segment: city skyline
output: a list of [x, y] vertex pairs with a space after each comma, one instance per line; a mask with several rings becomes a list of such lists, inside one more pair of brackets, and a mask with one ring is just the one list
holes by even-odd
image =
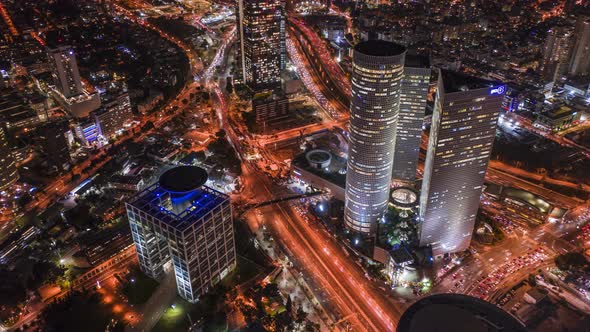
[[590, 323], [590, 2], [577, 0], [512, 0], [501, 2], [478, 0], [354, 1], [210, 0], [2, 0], [0, 10], [0, 332], [140, 331], [381, 332], [479, 331], [584, 332]]

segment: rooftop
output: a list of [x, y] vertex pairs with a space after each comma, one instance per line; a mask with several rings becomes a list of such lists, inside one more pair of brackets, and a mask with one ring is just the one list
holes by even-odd
[[185, 194], [194, 191], [204, 185], [208, 178], [207, 172], [202, 168], [194, 166], [180, 166], [168, 170], [161, 175], [159, 179], [159, 185], [164, 190], [174, 194]]
[[468, 91], [480, 89], [489, 88], [500, 85], [502, 83], [487, 80], [467, 75], [457, 72], [441, 69], [440, 71], [442, 80], [444, 87], [445, 92], [448, 93]]
[[171, 226], [177, 230], [181, 231], [198, 222], [204, 217], [213, 209], [225, 202], [229, 200], [229, 196], [203, 185], [187, 194], [179, 196], [172, 193], [162, 188], [159, 183], [155, 183], [136, 195], [128, 204]]
[[346, 179], [346, 173], [341, 173], [341, 170], [346, 169], [346, 159], [340, 157], [326, 150], [331, 156], [331, 160], [330, 164], [327, 169], [319, 169], [311, 165], [306, 156], [307, 152], [302, 153], [294, 157], [292, 161], [292, 165], [311, 173], [324, 179], [334, 184], [343, 188], [345, 187]]
[[403, 54], [406, 50], [406, 48], [400, 45], [391, 42], [380, 40], [368, 40], [370, 41], [359, 42], [354, 48], [355, 51], [361, 53], [365, 55], [374, 56], [384, 57], [391, 56], [395, 56]]
[[405, 61], [405, 67], [422, 68], [430, 68], [430, 57], [425, 55], [411, 54], [406, 54]]
[[492, 304], [471, 296], [456, 294], [438, 294], [429, 296], [423, 298], [411, 305], [403, 314], [400, 320], [397, 328], [397, 332], [419, 332], [434, 331], [443, 326], [446, 330], [458, 332], [498, 332], [503, 331], [522, 332], [526, 331], [523, 325], [512, 316], [496, 306]]

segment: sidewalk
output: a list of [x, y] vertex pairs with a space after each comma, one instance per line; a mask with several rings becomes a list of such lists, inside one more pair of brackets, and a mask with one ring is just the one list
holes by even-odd
[[[291, 301], [299, 307], [303, 307], [309, 319], [321, 325], [320, 331], [329, 330], [328, 326], [326, 322], [330, 321], [323, 308], [314, 306], [313, 302], [314, 296], [309, 287], [302, 278], [297, 278], [295, 273], [288, 268], [283, 268], [283, 270], [276, 278], [279, 288], [283, 294], [291, 294]], [[260, 226], [254, 234], [256, 236], [256, 240], [264, 251], [275, 261], [282, 261], [281, 256], [281, 249], [277, 247], [276, 241], [265, 241], [264, 236], [264, 228]], [[260, 222], [260, 217], [256, 212], [251, 214]]]
[[172, 305], [177, 296], [175, 276], [173, 272], [166, 272], [165, 276], [161, 281], [158, 287], [147, 302], [143, 306], [141, 315], [142, 317], [139, 324], [134, 327], [128, 327], [124, 330], [127, 332], [137, 332], [150, 331], [155, 326], [166, 309]]
[[308, 315], [308, 319], [320, 324], [320, 331], [330, 330], [326, 324], [325, 320], [318, 312], [318, 310], [310, 300], [307, 293], [303, 288], [299, 281], [288, 268], [283, 268], [282, 272], [277, 276], [276, 281], [282, 293], [290, 296], [296, 308], [302, 308]]

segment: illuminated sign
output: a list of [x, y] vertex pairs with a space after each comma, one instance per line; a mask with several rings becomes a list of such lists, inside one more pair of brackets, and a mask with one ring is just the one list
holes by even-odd
[[506, 89], [507, 88], [503, 85], [491, 89], [490, 92], [491, 95], [500, 95], [504, 93]]

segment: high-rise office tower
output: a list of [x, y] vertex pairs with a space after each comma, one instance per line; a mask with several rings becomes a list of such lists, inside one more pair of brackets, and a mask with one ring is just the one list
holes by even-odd
[[74, 51], [70, 46], [62, 46], [50, 49], [48, 51], [49, 62], [52, 70], [53, 81], [58, 91], [66, 98], [68, 98], [79, 95], [83, 93], [83, 89]]
[[356, 44], [353, 54], [352, 89], [349, 147], [345, 195], [345, 225], [351, 230], [369, 235], [374, 234], [378, 220], [385, 211], [389, 197], [395, 141], [396, 122], [399, 111], [400, 88], [406, 51], [404, 47], [390, 42], [372, 40]]
[[71, 160], [67, 138], [67, 133], [70, 129], [69, 123], [66, 119], [62, 119], [43, 124], [43, 125], [38, 128], [38, 136], [40, 145], [45, 157], [49, 164], [56, 167], [60, 171], [68, 169], [71, 162]]
[[567, 73], [569, 63], [572, 52], [573, 32], [573, 28], [568, 26], [556, 26], [548, 31], [545, 43], [543, 49], [543, 58], [540, 65], [541, 73], [544, 78], [549, 80], [556, 81], [562, 76]]
[[285, 70], [286, 68], [287, 51], [286, 50], [286, 18], [287, 20], [286, 11], [286, 5], [285, 1], [281, 0], [281, 11], [280, 34], [280, 70]]
[[585, 16], [578, 19], [575, 29], [575, 42], [569, 70], [570, 74], [575, 75], [585, 75], [590, 74], [590, 17]]
[[194, 302], [228, 274], [235, 267], [236, 257], [233, 232], [232, 213], [229, 197], [204, 185], [207, 179], [207, 173], [201, 168], [190, 166], [180, 166], [164, 172], [158, 182], [147, 188], [126, 204], [128, 217], [141, 269], [148, 275], [157, 279], [164, 273], [166, 264], [171, 261], [174, 270], [179, 295], [190, 302]]
[[486, 171], [496, 132], [496, 125], [506, 86], [453, 72], [441, 70], [439, 74], [438, 85], [425, 165], [420, 201], [420, 246], [431, 245], [435, 255], [465, 250], [469, 246], [476, 216], [479, 206]]
[[12, 154], [9, 144], [9, 140], [7, 136], [7, 132], [3, 123], [0, 123], [0, 191], [3, 191], [7, 189], [17, 181], [19, 177], [16, 162]]
[[280, 77], [283, 58], [285, 27], [284, 9], [280, 0], [238, 0], [237, 12], [238, 34], [240, 43], [239, 47], [242, 81], [255, 90], [279, 87], [281, 81]]
[[405, 182], [413, 182], [415, 179], [421, 139], [423, 124], [431, 73], [429, 56], [413, 55], [408, 54], [405, 59], [404, 74], [401, 84], [400, 99], [400, 109], [398, 118], [393, 163], [393, 179]]

